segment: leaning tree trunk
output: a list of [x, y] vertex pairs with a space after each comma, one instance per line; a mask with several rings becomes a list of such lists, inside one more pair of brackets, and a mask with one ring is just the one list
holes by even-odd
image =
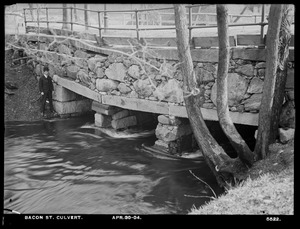
[[263, 94], [260, 107], [259, 118], [259, 124], [256, 144], [255, 147], [255, 154], [261, 159], [265, 158], [267, 154], [270, 141], [269, 140], [270, 132], [272, 128], [270, 127], [273, 125], [272, 120], [273, 110], [275, 91], [276, 78], [276, 74], [278, 63], [279, 37], [280, 28], [282, 19], [283, 5], [277, 4], [272, 4], [270, 8], [268, 29], [267, 34], [267, 40], [266, 49], [267, 53], [266, 58], [266, 69], [263, 90]]
[[269, 144], [274, 143], [278, 135], [279, 119], [284, 99], [284, 93], [287, 76], [287, 63], [289, 52], [289, 46], [291, 35], [290, 26], [291, 22], [288, 16], [290, 10], [288, 5], [284, 5], [282, 18], [279, 36], [279, 44], [278, 63], [277, 70], [273, 104], [272, 109], [271, 123], [272, 123], [270, 131], [269, 140]]
[[184, 102], [185, 100], [188, 117], [196, 140], [203, 153], [206, 162], [214, 174], [220, 186], [226, 186], [224, 179], [228, 178], [226, 175], [234, 173], [233, 170], [236, 160], [230, 158], [218, 144], [209, 131], [202, 116], [200, 105], [200, 96], [196, 87], [197, 83], [196, 82], [195, 73], [193, 69], [193, 64], [190, 51], [188, 37], [188, 33], [186, 21], [185, 6], [174, 4], [175, 14], [175, 20], [179, 60], [181, 63], [181, 69], [183, 76]]
[[229, 46], [228, 25], [228, 11], [226, 5], [217, 5], [217, 24], [218, 28], [219, 48], [219, 57], [217, 77], [217, 110], [219, 121], [223, 131], [228, 138], [231, 144], [237, 153], [242, 162], [250, 167], [254, 163], [255, 159], [255, 154], [251, 151], [246, 143], [240, 135], [236, 129], [233, 123], [229, 113], [228, 102], [227, 80], [229, 64], [229, 54], [230, 50]]
[[69, 24], [67, 23], [68, 21], [68, 15], [67, 4], [63, 4], [63, 22], [62, 29], [69, 29]]

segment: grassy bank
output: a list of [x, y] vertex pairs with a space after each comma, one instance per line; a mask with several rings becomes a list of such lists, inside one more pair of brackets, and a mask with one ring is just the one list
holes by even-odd
[[224, 194], [202, 206], [199, 209], [193, 208], [189, 214], [217, 214], [240, 215], [256, 215], [260, 214], [281, 215], [294, 215], [294, 141], [290, 141], [287, 145], [282, 145], [277, 143], [270, 146], [270, 155], [265, 160], [259, 161], [249, 170], [249, 178], [240, 184], [227, 190]]

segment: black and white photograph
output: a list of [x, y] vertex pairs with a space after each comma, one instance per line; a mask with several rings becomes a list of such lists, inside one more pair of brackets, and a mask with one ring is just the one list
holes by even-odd
[[59, 223], [78, 225], [94, 217], [104, 217], [106, 221], [117, 222], [131, 221], [148, 223], [156, 216], [174, 216], [166, 222], [194, 219], [206, 216], [258, 216], [262, 222], [287, 222], [294, 213], [294, 146], [295, 126], [294, 59], [295, 4], [172, 4], [102, 3], [96, 4], [74, 3], [17, 3], [4, 5], [5, 50], [4, 55], [4, 134], [3, 205], [2, 226]]

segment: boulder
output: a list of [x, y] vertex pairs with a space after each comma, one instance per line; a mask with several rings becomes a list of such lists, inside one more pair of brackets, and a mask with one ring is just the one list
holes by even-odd
[[126, 70], [125, 66], [121, 63], [113, 63], [105, 70], [105, 74], [109, 79], [114, 80], [121, 82], [124, 82], [124, 80], [126, 76]]
[[169, 125], [180, 125], [181, 123], [180, 119], [176, 117], [171, 117], [164, 115], [159, 115], [158, 118], [158, 122], [162, 124]]
[[104, 74], [105, 76], [104, 71], [102, 68], [97, 68], [96, 71], [97, 78], [101, 78], [99, 79], [104, 78]]
[[176, 70], [176, 66], [175, 68], [172, 64], [165, 62], [161, 64], [160, 69], [161, 71], [160, 72], [162, 76], [165, 76], [169, 78], [174, 78], [174, 77]]
[[214, 81], [215, 79], [213, 75], [214, 74], [209, 71], [202, 68], [196, 67], [196, 76], [198, 84], [201, 84], [203, 82], [207, 83], [208, 82]]
[[70, 48], [63, 44], [60, 44], [58, 47], [58, 52], [62, 54], [70, 55], [71, 56], [72, 55], [71, 50]]
[[294, 139], [295, 129], [291, 128], [287, 129], [279, 128], [279, 134], [280, 142], [285, 144], [286, 143], [291, 140]]
[[282, 110], [280, 116], [279, 122], [279, 126], [285, 128], [295, 128], [295, 109], [294, 102], [292, 101], [289, 101], [285, 102], [282, 108]]
[[118, 82], [110, 79], [97, 79], [96, 82], [96, 86], [97, 90], [99, 90], [101, 92], [109, 92], [113, 90], [117, 89], [118, 85]]
[[85, 51], [79, 50], [77, 49], [74, 53], [74, 57], [76, 57], [86, 59], [89, 57], [89, 53], [88, 55]]
[[254, 93], [259, 94], [257, 93], [262, 93], [263, 91], [263, 86], [264, 82], [260, 79], [256, 77], [253, 77], [250, 83], [248, 88], [247, 93], [253, 94]]
[[134, 116], [129, 116], [127, 117], [115, 120], [112, 120], [111, 124], [113, 128], [117, 130], [120, 129], [126, 128], [131, 126], [135, 126], [137, 123], [136, 117]]
[[[228, 73], [228, 105], [230, 106], [234, 106], [239, 105], [242, 99], [243, 99], [248, 87], [248, 81], [243, 77], [236, 73]], [[212, 88], [210, 98], [215, 105], [216, 107], [217, 88], [217, 84], [215, 83]]]
[[77, 76], [78, 73], [80, 69], [79, 67], [75, 65], [70, 65], [72, 66], [68, 66], [66, 69], [67, 73], [67, 76], [75, 80], [76, 80]]
[[112, 119], [111, 116], [101, 114], [97, 113], [95, 113], [95, 125], [101, 127], [105, 128], [110, 127], [111, 127], [111, 123]]
[[287, 73], [286, 86], [284, 86], [288, 89], [294, 89], [294, 77], [295, 79], [294, 74], [294, 69], [292, 68], [288, 68]]
[[167, 142], [174, 141], [181, 137], [181, 136], [188, 135], [192, 133], [192, 130], [189, 124], [184, 125], [174, 126], [158, 124], [156, 129], [155, 131], [156, 137], [160, 140]]
[[140, 74], [140, 70], [138, 65], [133, 65], [131, 66], [130, 66], [127, 72], [129, 76], [135, 79], [139, 79]]
[[83, 68], [87, 70], [88, 70], [88, 65], [86, 60], [84, 59], [77, 59], [77, 57], [74, 61], [76, 65], [77, 66], [81, 68]]
[[89, 76], [87, 71], [81, 70], [77, 73], [77, 77], [76, 75], [77, 79], [78, 79], [83, 83], [88, 86], [88, 84], [89, 86], [91, 82], [91, 78]]
[[179, 103], [183, 102], [183, 92], [178, 81], [175, 79], [171, 79], [165, 84], [160, 84], [156, 89], [153, 94], [156, 97], [161, 101], [166, 101], [175, 103]]
[[251, 77], [254, 76], [254, 67], [250, 64], [245, 64], [247, 65], [242, 65], [235, 69], [235, 72], [240, 73], [247, 76]]
[[118, 86], [118, 90], [123, 94], [126, 94], [132, 91], [131, 88], [124, 83], [120, 83]]
[[138, 95], [143, 97], [147, 97], [151, 96], [153, 92], [153, 88], [150, 83], [149, 79], [145, 79], [147, 80], [138, 80], [133, 83], [134, 90], [135, 90]]
[[262, 93], [258, 94], [254, 94], [249, 98], [242, 102], [242, 103], [244, 106], [245, 111], [258, 110], [260, 109], [260, 106], [262, 97]]
[[112, 115], [112, 119], [115, 120], [123, 118], [129, 116], [129, 111], [127, 110], [123, 110], [121, 111], [120, 111]]

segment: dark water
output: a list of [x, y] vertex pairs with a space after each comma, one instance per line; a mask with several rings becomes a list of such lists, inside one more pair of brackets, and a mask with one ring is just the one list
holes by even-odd
[[42, 213], [49, 214], [187, 214], [193, 206], [199, 207], [210, 199], [198, 196], [212, 196], [212, 192], [206, 185], [195, 178], [189, 170], [206, 182], [214, 189], [216, 193], [220, 193], [213, 176], [206, 165], [193, 162], [187, 162], [159, 159], [138, 150], [142, 143], [150, 143], [155, 141], [155, 137], [114, 138], [106, 135], [93, 128], [93, 117], [58, 120], [51, 122], [46, 121], [30, 122], [5, 122], [4, 189], [4, 207], [26, 214]]

